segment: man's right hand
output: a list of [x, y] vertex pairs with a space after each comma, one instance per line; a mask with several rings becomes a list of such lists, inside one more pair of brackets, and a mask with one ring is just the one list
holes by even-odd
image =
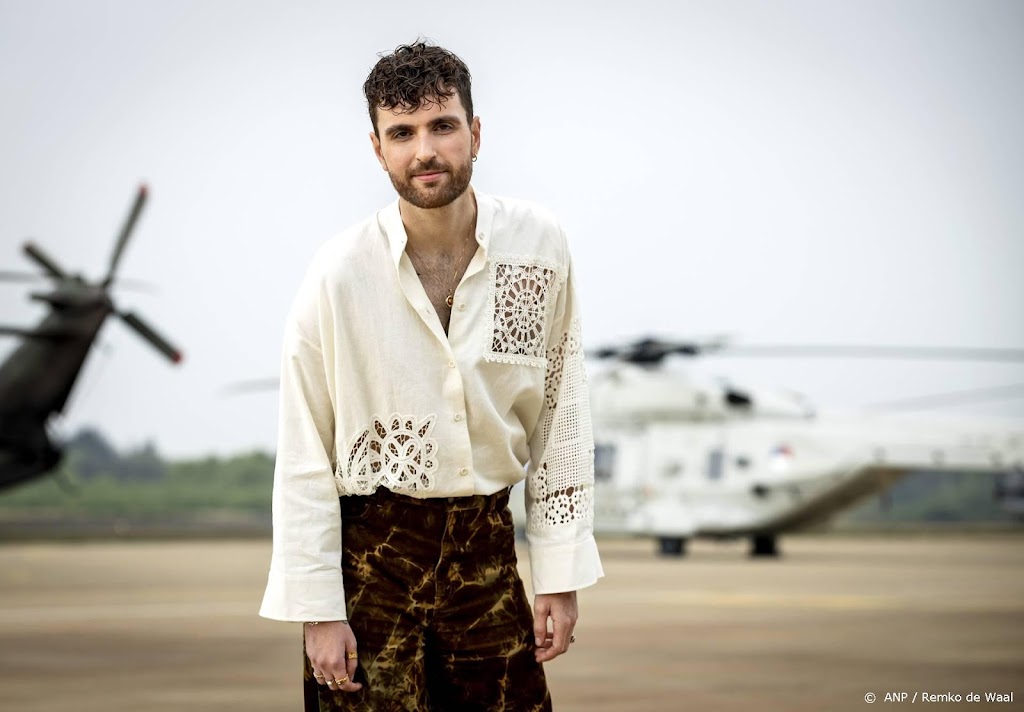
[[[353, 681], [358, 666], [357, 651], [357, 643], [354, 634], [346, 621], [329, 621], [314, 625], [304, 624], [306, 654], [311, 663], [315, 679], [322, 685], [326, 685], [329, 689], [347, 692], [354, 692], [362, 689], [362, 684]], [[334, 681], [342, 681], [340, 685]]]

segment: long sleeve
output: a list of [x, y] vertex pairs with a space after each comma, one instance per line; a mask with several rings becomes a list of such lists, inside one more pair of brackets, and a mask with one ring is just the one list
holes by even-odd
[[319, 291], [315, 280], [307, 275], [307, 282], [300, 291], [287, 322], [281, 365], [278, 443], [272, 500], [273, 514], [273, 551], [268, 584], [260, 612], [260, 616], [285, 621], [336, 620], [347, 618], [341, 567], [341, 539], [339, 503], [333, 469], [335, 417], [321, 340]]
[[552, 319], [553, 326], [548, 341], [544, 399], [540, 419], [530, 441], [531, 461], [528, 469], [526, 490], [527, 530], [534, 593], [555, 593], [576, 590], [593, 584], [604, 574], [593, 534], [594, 448], [582, 347], [578, 304], [574, 291], [571, 262], [565, 283], [559, 293]]

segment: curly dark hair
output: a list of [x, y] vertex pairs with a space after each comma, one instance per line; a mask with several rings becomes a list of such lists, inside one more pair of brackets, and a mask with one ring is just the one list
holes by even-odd
[[467, 66], [458, 56], [443, 48], [420, 40], [410, 45], [399, 45], [392, 54], [382, 55], [368, 76], [363, 87], [374, 132], [378, 134], [377, 109], [395, 110], [400, 107], [400, 113], [409, 113], [432, 104], [443, 105], [446, 100], [457, 93], [467, 114], [468, 123], [472, 121], [473, 113], [471, 93], [471, 77]]

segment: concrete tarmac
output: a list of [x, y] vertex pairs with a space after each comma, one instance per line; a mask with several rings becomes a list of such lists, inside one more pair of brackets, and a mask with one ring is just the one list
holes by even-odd
[[[744, 543], [693, 543], [688, 558], [672, 561], [657, 557], [649, 540], [600, 541], [607, 577], [580, 595], [581, 617], [571, 653], [546, 666], [556, 710], [567, 712], [695, 710], [699, 712], [865, 710], [919, 704], [932, 709], [1024, 709], [1024, 536], [1011, 534], [899, 536], [802, 536], [783, 539], [784, 556], [778, 560], [749, 560]], [[22, 543], [0, 546], [0, 710], [26, 712], [218, 711], [249, 712], [300, 710], [300, 627], [257, 618], [269, 557], [268, 540], [189, 542]], [[1013, 694], [1013, 703], [985, 703], [985, 693]], [[962, 696], [962, 702], [924, 701], [920, 694]], [[902, 702], [885, 701], [885, 694], [908, 694]], [[864, 701], [869, 692], [878, 696], [872, 706]], [[971, 692], [981, 695], [981, 702], [968, 702]]]

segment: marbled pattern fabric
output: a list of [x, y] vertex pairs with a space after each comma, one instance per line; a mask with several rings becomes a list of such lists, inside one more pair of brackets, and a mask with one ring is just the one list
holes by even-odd
[[307, 658], [304, 674], [306, 712], [353, 710], [437, 712], [509, 711], [524, 712], [551, 710], [551, 702], [542, 666], [534, 660], [533, 613], [517, 571], [513, 524], [506, 491], [487, 497], [416, 499], [380, 489], [374, 495], [341, 497], [344, 579], [350, 623], [358, 643], [359, 667], [355, 680], [365, 685], [359, 693], [334, 692], [316, 683]]

